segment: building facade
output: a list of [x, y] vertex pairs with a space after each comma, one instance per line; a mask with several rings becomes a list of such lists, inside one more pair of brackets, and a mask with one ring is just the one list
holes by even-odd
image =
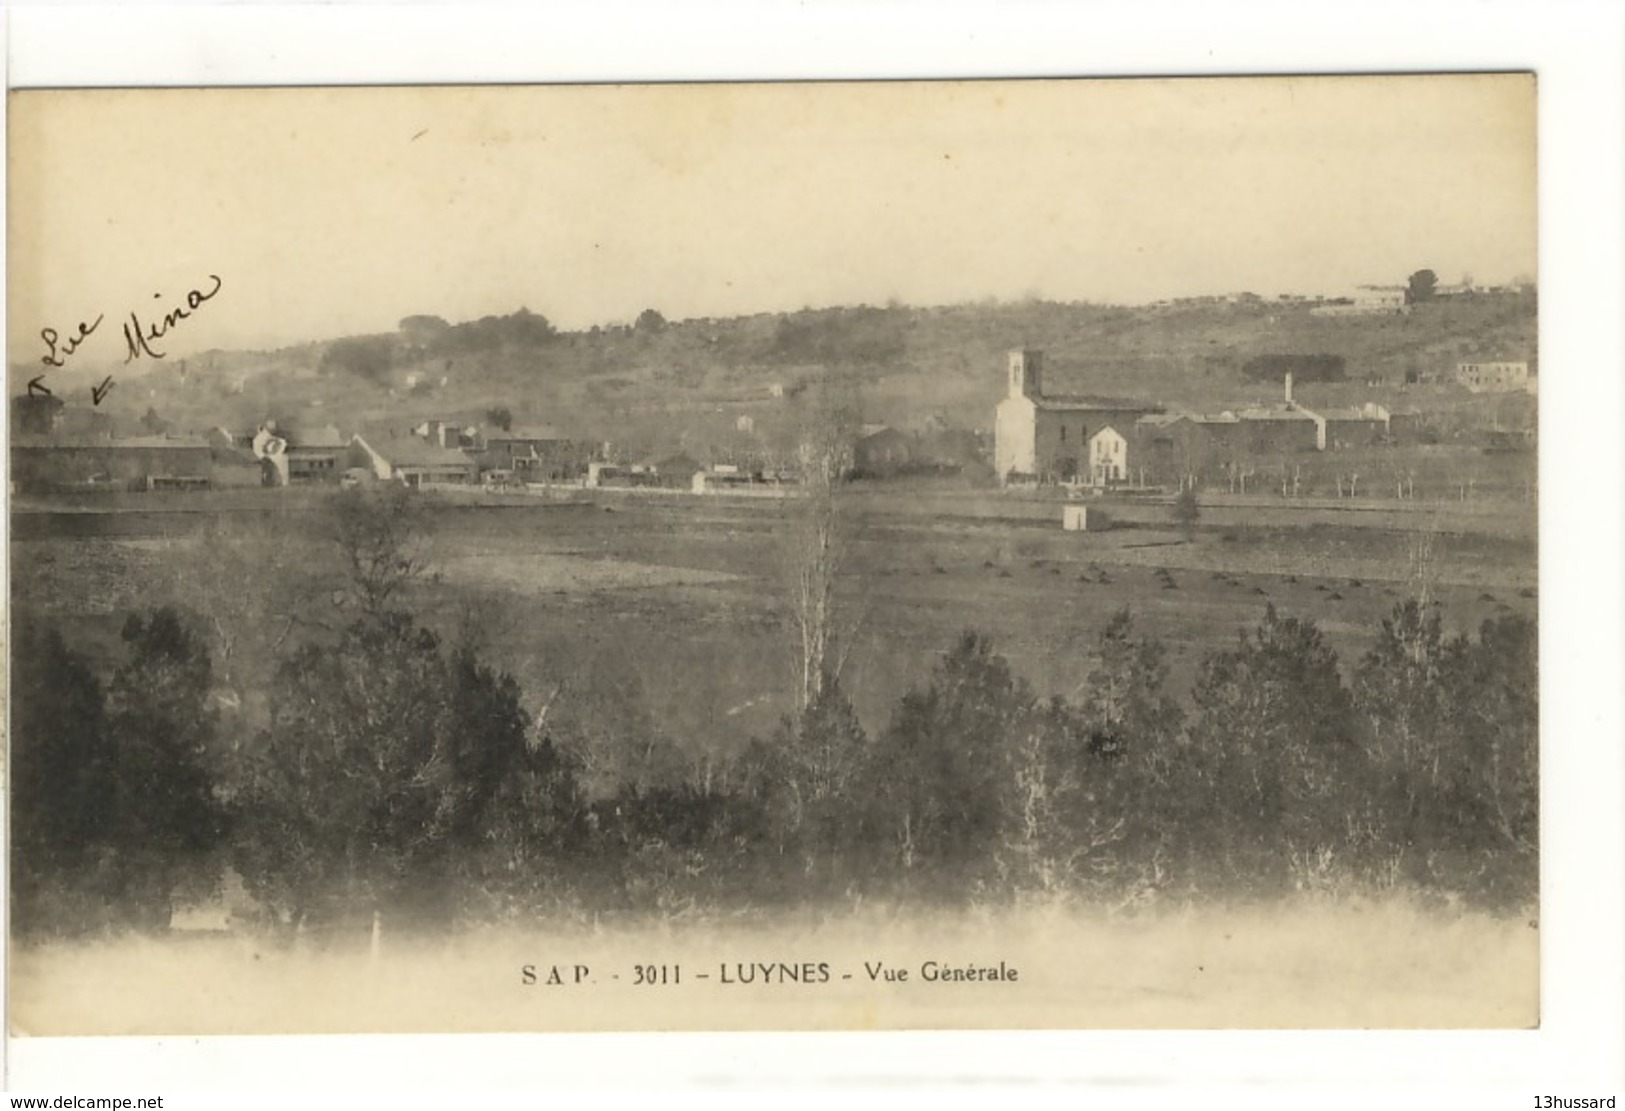
[[461, 449], [442, 447], [414, 437], [403, 437], [381, 443], [376, 447], [361, 436], [355, 435], [346, 451], [345, 470], [362, 469], [370, 471], [378, 480], [397, 481], [413, 488], [438, 485], [471, 485], [477, 482], [476, 461]]
[[1125, 482], [1128, 477], [1128, 440], [1113, 427], [1108, 425], [1092, 436], [1090, 440], [1090, 480], [1094, 485], [1103, 486]]
[[868, 476], [891, 474], [909, 467], [914, 461], [913, 444], [909, 436], [898, 429], [883, 425], [865, 425], [853, 444], [853, 467], [858, 474]]
[[11, 484], [20, 493], [79, 490], [138, 490], [207, 487], [212, 474], [211, 454], [207, 440], [159, 436], [116, 438], [45, 437], [29, 434], [14, 436], [10, 442]]
[[572, 479], [584, 475], [592, 452], [551, 426], [490, 429], [485, 433], [481, 468], [506, 470], [528, 481], [556, 481]]
[[1320, 414], [1325, 423], [1325, 449], [1333, 451], [1365, 446], [1389, 439], [1390, 412], [1384, 407], [1373, 402], [1355, 407], [1320, 410]]

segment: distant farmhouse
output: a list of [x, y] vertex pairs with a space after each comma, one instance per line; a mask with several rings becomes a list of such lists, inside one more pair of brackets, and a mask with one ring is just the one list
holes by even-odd
[[1530, 374], [1527, 362], [1498, 362], [1478, 363], [1459, 363], [1454, 374], [1456, 382], [1473, 392], [1508, 392], [1523, 391], [1533, 393], [1535, 380]]
[[1349, 296], [1338, 298], [1310, 309], [1311, 315], [1320, 316], [1372, 315], [1396, 315], [1407, 314], [1412, 310], [1407, 298], [1406, 286], [1361, 285]]
[[1158, 405], [1106, 398], [1045, 394], [1042, 385], [1042, 352], [1020, 348], [1007, 353], [1007, 394], [996, 407], [994, 463], [1001, 485], [1017, 482], [1071, 482], [1085, 479], [1090, 473], [1090, 438], [1104, 427], [1127, 428], [1144, 415], [1162, 411]]

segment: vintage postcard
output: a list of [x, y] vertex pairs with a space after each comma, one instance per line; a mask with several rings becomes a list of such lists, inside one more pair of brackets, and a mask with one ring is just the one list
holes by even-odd
[[23, 90], [9, 94], [9, 1023], [13, 1036], [720, 1030], [1530, 1028], [1540, 1025], [1536, 81], [1532, 74], [648, 85]]

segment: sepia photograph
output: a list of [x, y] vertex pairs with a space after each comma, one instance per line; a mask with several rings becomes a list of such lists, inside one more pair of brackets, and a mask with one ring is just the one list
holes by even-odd
[[1534, 1029], [1541, 1025], [1540, 351], [1535, 73], [15, 90], [8, 95], [8, 1031], [12, 1036], [805, 1030]]

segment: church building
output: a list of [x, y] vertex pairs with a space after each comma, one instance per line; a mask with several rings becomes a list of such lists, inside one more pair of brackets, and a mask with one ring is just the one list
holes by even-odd
[[1042, 351], [1019, 349], [1007, 353], [1007, 394], [996, 406], [994, 463], [1002, 486], [1015, 482], [1073, 482], [1089, 480], [1091, 472], [1090, 441], [1102, 428], [1128, 429], [1142, 416], [1163, 411], [1161, 405], [1089, 396], [1045, 394], [1042, 381]]

